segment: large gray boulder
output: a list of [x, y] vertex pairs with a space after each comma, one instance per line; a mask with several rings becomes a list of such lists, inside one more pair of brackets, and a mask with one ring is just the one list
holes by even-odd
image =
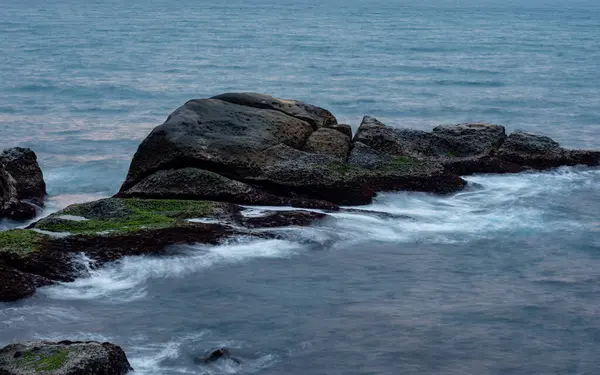
[[302, 148], [313, 131], [310, 124], [302, 120], [278, 111], [261, 109], [232, 103], [217, 99], [201, 99], [189, 101], [170, 115], [165, 123], [155, 128], [139, 147], [134, 157], [127, 178], [121, 190], [127, 190], [146, 177], [160, 170], [169, 169], [178, 169], [190, 167], [208, 170], [236, 179], [248, 175], [259, 174], [263, 162], [262, 151], [277, 144], [284, 144], [297, 149]]
[[367, 204], [379, 190], [417, 190], [445, 193], [459, 190], [466, 184], [460, 178], [445, 171], [440, 163], [401, 162], [393, 158], [382, 164], [380, 171], [346, 163], [352, 146], [346, 127], [332, 128], [337, 122], [330, 112], [318, 107], [294, 101], [276, 99], [265, 95], [244, 93], [220, 95], [210, 99], [191, 100], [174, 112], [143, 141], [135, 155], [125, 182], [117, 196], [124, 197], [207, 199], [246, 204], [272, 204], [308, 207], [336, 208], [338, 204]]
[[30, 219], [36, 216], [37, 211], [36, 207], [43, 207], [43, 203], [46, 192], [46, 186], [44, 181], [42, 172], [37, 162], [37, 158], [34, 152], [29, 149], [19, 148], [13, 148], [0, 153], [0, 218], [4, 217], [16, 220], [25, 220]]
[[41, 374], [64, 375], [123, 375], [133, 370], [127, 359], [124, 351], [119, 347], [110, 343], [61, 341], [63, 342], [34, 342], [10, 345], [0, 350], [0, 375], [28, 375]]

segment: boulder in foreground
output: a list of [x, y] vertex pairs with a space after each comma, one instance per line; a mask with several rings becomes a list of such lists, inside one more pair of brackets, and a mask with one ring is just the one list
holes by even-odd
[[110, 343], [61, 341], [63, 342], [34, 342], [10, 345], [0, 350], [0, 375], [31, 375], [36, 374], [69, 375], [121, 375], [126, 374], [133, 369], [129, 363], [124, 351], [119, 347]]

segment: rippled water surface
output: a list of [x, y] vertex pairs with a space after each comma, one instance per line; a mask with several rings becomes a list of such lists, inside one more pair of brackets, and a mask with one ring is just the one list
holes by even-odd
[[[75, 282], [42, 289], [34, 298], [12, 304], [0, 304], [0, 344], [33, 339], [91, 339], [112, 341], [123, 346], [139, 374], [597, 374], [600, 367], [600, 170], [576, 167], [531, 174], [469, 177], [469, 189], [449, 197], [401, 193], [381, 194], [374, 204], [361, 208], [398, 215], [341, 214], [311, 227], [282, 229], [278, 239], [258, 241], [240, 237], [214, 247], [198, 245], [173, 248], [171, 257], [132, 257], [90, 273]], [[32, 147], [38, 153], [49, 187], [48, 213], [72, 203], [105, 197], [117, 191], [139, 142], [174, 109], [189, 99], [231, 91], [259, 91], [325, 106], [356, 129], [363, 114], [373, 115], [393, 126], [427, 129], [444, 122], [485, 121], [545, 134], [570, 147], [600, 148], [600, 9], [596, 1], [422, 1], [263, 1], [75, 1], [3, 0], [0, 15], [0, 148], [18, 145]], [[194, 358], [219, 345], [230, 347], [243, 362], [206, 366], [195, 363]], [[14, 223], [2, 222], [0, 228], [15, 227]]]

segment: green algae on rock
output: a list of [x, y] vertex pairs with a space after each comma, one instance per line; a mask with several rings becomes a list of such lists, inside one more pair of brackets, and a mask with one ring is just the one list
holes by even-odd
[[20, 256], [24, 256], [32, 252], [40, 250], [43, 244], [44, 239], [48, 238], [47, 236], [32, 230], [20, 229], [14, 229], [12, 230], [4, 231], [0, 232], [0, 252], [9, 253]]
[[109, 374], [120, 375], [128, 373], [132, 369], [123, 350], [119, 347], [110, 343], [62, 341], [57, 343], [47, 342], [34, 342], [10, 345], [0, 350], [0, 374], [17, 375], [51, 374], [56, 375], [98, 375]]
[[13, 301], [33, 295], [37, 287], [49, 285], [57, 281], [69, 282], [80, 276], [78, 265], [74, 260], [78, 254], [84, 254], [97, 266], [129, 256], [169, 254], [169, 245], [189, 243], [217, 244], [225, 238], [238, 235], [265, 237], [271, 235], [264, 231], [252, 231], [253, 228], [270, 228], [294, 225], [308, 225], [315, 220], [323, 218], [326, 214], [303, 211], [274, 211], [258, 217], [246, 217], [240, 213], [245, 209], [235, 204], [219, 202], [191, 200], [168, 200], [125, 198], [108, 198], [92, 202], [72, 205], [37, 222], [24, 229], [0, 232], [0, 301]]
[[114, 234], [139, 231], [139, 230], [165, 228], [182, 224], [185, 219], [206, 217], [216, 215], [227, 205], [204, 201], [168, 200], [152, 200], [108, 198], [93, 202], [73, 205], [34, 224], [33, 228], [45, 231], [75, 234]]

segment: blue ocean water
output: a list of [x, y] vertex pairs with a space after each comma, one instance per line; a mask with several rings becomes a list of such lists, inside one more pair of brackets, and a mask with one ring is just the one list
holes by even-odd
[[[105, 339], [123, 345], [139, 374], [597, 374], [600, 367], [600, 170], [575, 167], [546, 172], [505, 176], [472, 176], [468, 190], [450, 197], [403, 193], [383, 194], [367, 209], [409, 215], [412, 219], [390, 219], [367, 214], [342, 215], [309, 228], [281, 230], [281, 239], [257, 242], [242, 237], [216, 247], [186, 246], [169, 258], [131, 257], [71, 283], [44, 289], [32, 299], [12, 304], [0, 304], [0, 344], [33, 339]], [[363, 115], [372, 115], [392, 126], [428, 129], [442, 123], [485, 121], [548, 135], [569, 147], [600, 148], [600, 2], [576, 1], [348, 0], [144, 1], [2, 0], [0, 16], [0, 148], [19, 145], [33, 148], [39, 155], [50, 193], [47, 213], [73, 203], [110, 195], [117, 191], [139, 142], [173, 110], [188, 100], [230, 91], [255, 91], [319, 104], [356, 129]], [[241, 367], [229, 362], [213, 367], [194, 364], [193, 357], [225, 344], [243, 360]], [[2, 229], [18, 225], [4, 222]]]

